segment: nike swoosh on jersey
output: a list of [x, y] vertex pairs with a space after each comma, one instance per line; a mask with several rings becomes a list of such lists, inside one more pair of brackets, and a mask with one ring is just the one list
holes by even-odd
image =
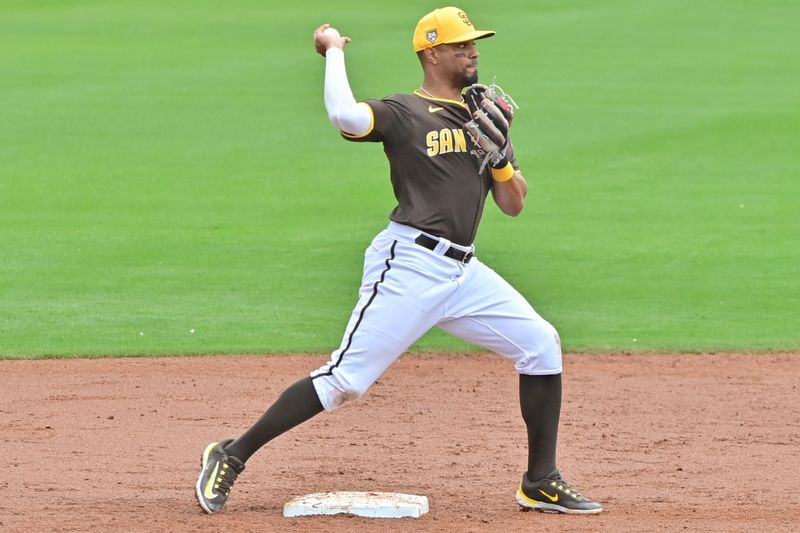
[[431, 105], [429, 105], [428, 110], [431, 113], [435, 113], [444, 109], [443, 107], [435, 107]]

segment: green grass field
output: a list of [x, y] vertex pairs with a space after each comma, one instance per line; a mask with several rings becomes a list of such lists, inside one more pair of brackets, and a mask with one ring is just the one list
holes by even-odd
[[[394, 205], [381, 146], [345, 143], [327, 121], [321, 90], [324, 61], [312, 51], [311, 33], [318, 24], [329, 21], [354, 40], [348, 49], [349, 74], [357, 99], [416, 89], [422, 78], [409, 42], [416, 20], [436, 4], [421, 1], [365, 3], [347, 0], [322, 8], [311, 2], [168, 0], [161, 2], [40, 1], [4, 0], [0, 5], [0, 357], [143, 354], [326, 352], [337, 346], [356, 297], [363, 251]], [[482, 80], [499, 82], [521, 105], [513, 130], [518, 156], [531, 188], [525, 212], [512, 220], [489, 204], [477, 242], [479, 256], [513, 283], [561, 332], [566, 351], [800, 350], [800, 175], [800, 111], [797, 88], [800, 83], [800, 3], [776, 0], [507, 1], [501, 9], [472, 0], [461, 3], [478, 27], [498, 30], [497, 37], [480, 42]], [[434, 331], [415, 346], [422, 349], [465, 349], [465, 344]]]

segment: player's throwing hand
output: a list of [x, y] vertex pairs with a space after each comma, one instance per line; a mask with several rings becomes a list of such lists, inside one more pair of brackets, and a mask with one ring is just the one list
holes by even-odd
[[351, 42], [351, 38], [340, 36], [338, 31], [329, 24], [326, 23], [318, 27], [314, 32], [313, 37], [316, 50], [320, 55], [325, 56], [326, 51], [330, 48], [334, 47], [343, 49], [345, 44]]

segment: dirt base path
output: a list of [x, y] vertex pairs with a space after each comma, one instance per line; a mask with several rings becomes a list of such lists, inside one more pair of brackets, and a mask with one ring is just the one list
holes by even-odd
[[[201, 449], [210, 441], [239, 434], [290, 383], [324, 362], [327, 356], [0, 361], [0, 448], [4, 473], [0, 478], [0, 531], [354, 531], [633, 531], [797, 531], [800, 513], [800, 355], [565, 355], [564, 400], [559, 449], [561, 470], [568, 481], [605, 505], [605, 512], [595, 516], [561, 516], [519, 511], [513, 497], [526, 460], [524, 428], [517, 406], [517, 380], [512, 367], [499, 357], [485, 354], [403, 356], [364, 397], [332, 414], [323, 414], [275, 440], [251, 459], [222, 514], [203, 516], [192, 496]], [[342, 516], [284, 519], [281, 506], [293, 496], [325, 490], [380, 490], [428, 495], [431, 511], [420, 519], [384, 520]]]

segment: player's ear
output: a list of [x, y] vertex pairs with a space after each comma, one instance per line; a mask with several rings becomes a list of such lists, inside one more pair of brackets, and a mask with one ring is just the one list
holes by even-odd
[[430, 47], [432, 48], [427, 48], [423, 50], [424, 59], [429, 63], [435, 65], [439, 62], [438, 52], [435, 47]]

